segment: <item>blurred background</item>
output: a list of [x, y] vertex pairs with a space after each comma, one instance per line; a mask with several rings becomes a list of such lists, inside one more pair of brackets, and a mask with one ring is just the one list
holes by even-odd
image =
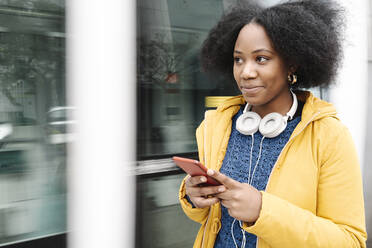
[[[76, 106], [70, 105], [66, 93], [66, 43], [65, 16], [66, 5], [64, 0], [0, 0], [0, 247], [12, 247], [17, 244], [26, 244], [36, 248], [47, 244], [51, 247], [66, 247], [67, 219], [67, 146], [75, 141], [76, 135], [72, 132], [76, 123]], [[137, 118], [135, 175], [136, 179], [135, 216], [135, 247], [173, 247], [182, 248], [191, 247], [199, 225], [189, 220], [183, 213], [178, 203], [178, 187], [185, 174], [176, 168], [171, 159], [174, 154], [197, 159], [197, 150], [194, 134], [207, 109], [214, 108], [223, 97], [237, 94], [235, 86], [217, 77], [208, 77], [201, 72], [199, 57], [200, 47], [210, 29], [235, 0], [136, 0], [136, 95], [136, 108], [134, 114]], [[372, 125], [372, 100], [367, 97], [372, 95], [372, 34], [372, 10], [367, 17], [366, 9], [371, 10], [371, 3], [367, 0], [354, 1], [350, 34], [362, 40], [346, 45], [346, 55], [358, 52], [356, 58], [348, 56], [335, 88], [312, 88], [314, 94], [335, 104], [343, 120], [352, 132], [360, 156], [364, 183], [367, 230], [372, 233]], [[366, 13], [361, 26], [353, 13]], [[260, 3], [268, 6], [280, 2], [276, 0], [261, 0]], [[89, 94], [89, 88], [85, 88], [79, 94]], [[340, 1], [347, 5], [349, 1]], [[372, 241], [367, 245], [372, 248]], [[346, 97], [350, 103], [345, 104]]]
[[46, 237], [66, 232], [66, 151], [65, 147], [70, 137], [65, 128], [72, 123], [68, 119], [69, 112], [74, 110], [66, 106], [65, 87], [65, 5], [63, 0], [51, 0], [32, 1], [16, 0], [12, 1], [0, 0], [0, 7], [0, 246], [30, 239]]

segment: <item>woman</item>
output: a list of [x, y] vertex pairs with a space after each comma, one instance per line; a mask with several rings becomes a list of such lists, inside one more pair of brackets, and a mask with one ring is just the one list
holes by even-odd
[[342, 10], [333, 1], [307, 0], [280, 4], [266, 9], [251, 4], [235, 6], [212, 30], [203, 45], [202, 58], [204, 69], [211, 73], [221, 73], [235, 81], [242, 95], [228, 99], [214, 111], [207, 111], [204, 120], [196, 131], [200, 161], [209, 168], [208, 174], [223, 184], [219, 186], [199, 186], [206, 181], [205, 177], [186, 177], [180, 188], [180, 202], [185, 213], [193, 220], [202, 224], [193, 247], [271, 247], [275, 248], [302, 247], [366, 247], [366, 237], [362, 184], [359, 164], [353, 143], [347, 128], [341, 124], [332, 105], [313, 96], [310, 92], [297, 90], [293, 94], [294, 89], [329, 85], [333, 80], [342, 56], [341, 43]]

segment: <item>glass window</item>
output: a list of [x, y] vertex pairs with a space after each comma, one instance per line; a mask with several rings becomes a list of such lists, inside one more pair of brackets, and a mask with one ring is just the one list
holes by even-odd
[[140, 195], [143, 194], [138, 200], [136, 209], [139, 212], [137, 216], [136, 247], [160, 247], [167, 247], [188, 248], [192, 246], [199, 227], [198, 223], [192, 221], [186, 217], [178, 203], [178, 189], [184, 175], [180, 174], [176, 175], [160, 175], [149, 178], [142, 178], [137, 185], [137, 189]]
[[207, 96], [216, 96], [235, 95], [236, 91], [231, 82], [224, 81], [219, 78], [209, 78], [201, 72], [199, 56], [201, 45], [208, 32], [215, 24], [224, 11], [224, 1], [206, 0], [201, 1], [195, 0], [177, 0], [165, 1], [139, 0], [137, 13], [138, 19], [138, 59], [137, 63], [138, 89], [138, 155], [140, 159], [178, 153], [197, 152], [194, 133], [196, 128], [203, 118], [205, 107], [204, 103]]
[[69, 124], [66, 117], [65, 76], [64, 0], [9, 0], [0, 1], [0, 245], [11, 242], [64, 232], [66, 228], [66, 206], [65, 159], [66, 153], [65, 146], [68, 141], [66, 128]]

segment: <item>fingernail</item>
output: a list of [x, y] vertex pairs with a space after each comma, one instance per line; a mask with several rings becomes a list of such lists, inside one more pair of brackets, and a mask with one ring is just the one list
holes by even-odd
[[218, 190], [218, 192], [222, 192], [226, 190], [225, 189], [224, 187], [219, 187]]
[[206, 182], [206, 178], [204, 177], [202, 177], [200, 178], [201, 182]]
[[208, 169], [207, 174], [211, 176], [215, 173], [214, 172], [212, 169]]

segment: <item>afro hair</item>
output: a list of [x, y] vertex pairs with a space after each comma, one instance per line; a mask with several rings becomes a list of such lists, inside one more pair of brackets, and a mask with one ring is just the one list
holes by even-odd
[[209, 33], [201, 48], [201, 60], [204, 71], [208, 73], [220, 73], [230, 80], [233, 80], [233, 49], [240, 30], [247, 24], [252, 22], [262, 26], [271, 40], [274, 47], [288, 67], [296, 68], [295, 73], [299, 81], [294, 85], [298, 88], [309, 88], [319, 86], [327, 86], [332, 83], [342, 60], [342, 48], [344, 11], [342, 7], [332, 0], [301, 0], [282, 3], [268, 8], [264, 8], [252, 2], [241, 2], [229, 10]]

